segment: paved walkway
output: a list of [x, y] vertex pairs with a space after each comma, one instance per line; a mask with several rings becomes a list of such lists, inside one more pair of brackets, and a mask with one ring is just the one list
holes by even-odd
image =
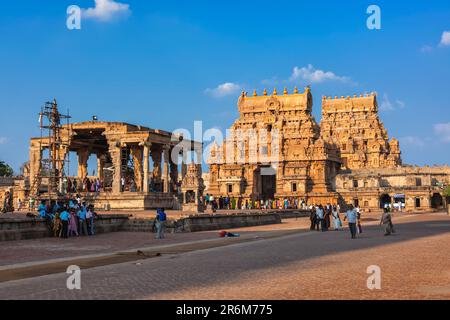
[[[63, 273], [29, 279], [0, 283], [0, 299], [27, 299], [226, 299], [445, 299], [450, 299], [450, 274], [449, 265], [450, 247], [445, 244], [450, 243], [450, 217], [439, 214], [427, 214], [418, 216], [407, 215], [396, 220], [398, 234], [386, 238], [375, 222], [365, 222], [364, 233], [356, 240], [350, 240], [347, 231], [322, 233], [302, 231], [292, 235], [239, 243], [184, 253], [165, 254], [157, 258], [111, 265], [82, 270], [82, 291], [69, 291], [66, 287], [67, 275]], [[367, 266], [380, 265], [382, 273], [382, 289], [372, 291], [367, 288]], [[308, 220], [298, 219], [296, 227], [305, 228]], [[284, 224], [283, 228], [289, 229], [294, 225]]]
[[[121, 232], [102, 234], [91, 237], [78, 237], [66, 239], [50, 238], [4, 242], [0, 242], [0, 267], [15, 264], [44, 261], [65, 258], [79, 257], [89, 255], [97, 255], [150, 247], [171, 245], [189, 242], [217, 239], [220, 231], [207, 231], [209, 232], [186, 233], [166, 234], [166, 238], [162, 240], [153, 239], [155, 234], [136, 232]], [[232, 229], [233, 232], [240, 233], [244, 236], [249, 235], [255, 235], [276, 230], [297, 230], [306, 229], [308, 222], [306, 218], [285, 220], [282, 224]]]

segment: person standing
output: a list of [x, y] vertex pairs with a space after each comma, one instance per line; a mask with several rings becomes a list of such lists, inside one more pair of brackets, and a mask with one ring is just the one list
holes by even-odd
[[76, 236], [78, 237], [78, 228], [77, 223], [76, 212], [74, 208], [70, 209], [70, 217], [68, 229], [68, 235], [69, 237]]
[[325, 230], [328, 231], [331, 227], [331, 221], [332, 209], [330, 204], [327, 204], [327, 205], [324, 210]]
[[88, 234], [87, 230], [86, 217], [87, 213], [85, 205], [85, 202], [81, 207], [78, 212], [79, 224], [79, 234], [85, 236], [89, 235]]
[[121, 177], [121, 192], [124, 192], [125, 190], [125, 178], [123, 177]]
[[310, 208], [310, 219], [311, 223], [310, 228], [311, 231], [314, 231], [316, 227], [316, 212], [315, 208]]
[[66, 239], [68, 238], [68, 230], [70, 215], [66, 208], [62, 208], [64, 209], [61, 209], [60, 218], [62, 225], [61, 238]]
[[156, 226], [157, 234], [156, 239], [164, 239], [165, 224], [166, 224], [167, 217], [164, 211], [162, 208], [157, 210], [156, 221]]
[[353, 206], [354, 205], [350, 205], [349, 208], [345, 214], [345, 216], [344, 221], [348, 219], [349, 228], [351, 233], [351, 237], [352, 239], [356, 239], [356, 235], [357, 231], [356, 229], [357, 219], [357, 215], [356, 211]]
[[316, 209], [316, 217], [317, 231], [319, 231], [319, 225], [320, 227], [322, 232], [326, 231], [325, 230], [324, 223], [325, 223], [324, 218], [324, 211], [322, 206], [320, 204]]
[[334, 228], [335, 231], [339, 231], [341, 226], [341, 220], [339, 214], [339, 213], [336, 206], [333, 206], [332, 209], [333, 224]]
[[357, 230], [358, 234], [362, 234], [363, 233], [362, 229], [361, 220], [361, 212], [362, 212], [359, 206], [356, 207], [357, 219]]

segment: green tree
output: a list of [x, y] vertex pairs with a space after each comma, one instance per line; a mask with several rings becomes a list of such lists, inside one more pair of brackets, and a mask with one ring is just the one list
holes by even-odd
[[448, 206], [450, 202], [450, 185], [446, 187], [443, 192], [443, 196], [445, 197], [447, 205]]
[[13, 169], [7, 164], [3, 161], [0, 161], [0, 176], [4, 176], [9, 177], [13, 176]]

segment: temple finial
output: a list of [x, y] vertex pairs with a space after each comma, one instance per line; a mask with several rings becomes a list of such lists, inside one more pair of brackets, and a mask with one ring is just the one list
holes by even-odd
[[274, 88], [273, 95], [276, 96], [277, 94], [277, 90], [278, 89]]
[[294, 94], [298, 94], [299, 92], [298, 88], [296, 85], [294, 89]]
[[253, 97], [259, 96], [257, 94], [257, 92], [255, 89], [253, 92]]
[[288, 95], [288, 91], [286, 87], [285, 86], [283, 94], [286, 95]]
[[265, 97], [266, 95], [267, 97], [267, 89], [264, 89], [263, 93]]

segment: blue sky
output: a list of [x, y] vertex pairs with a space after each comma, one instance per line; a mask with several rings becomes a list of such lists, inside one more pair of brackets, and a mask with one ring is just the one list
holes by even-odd
[[[231, 125], [237, 116], [237, 97], [242, 89], [248, 91], [288, 87], [311, 85], [315, 100], [314, 113], [320, 121], [321, 96], [350, 95], [376, 91], [381, 107], [380, 115], [390, 135], [400, 139], [404, 162], [418, 165], [450, 163], [450, 32], [450, 5], [448, 1], [266, 1], [164, 1], [120, 0], [119, 5], [111, 0], [95, 0], [37, 0], [3, 2], [0, 16], [0, 159], [9, 163], [17, 170], [22, 162], [28, 161], [28, 145], [30, 136], [39, 136], [37, 114], [45, 101], [57, 98], [63, 110], [69, 109], [75, 121], [88, 120], [94, 114], [104, 121], [123, 121], [168, 130], [183, 128], [193, 130], [194, 120], [202, 120], [204, 128], [218, 127], [224, 130]], [[76, 5], [89, 11], [83, 11], [81, 30], [68, 30], [66, 26], [68, 5]], [[382, 30], [370, 30], [366, 27], [367, 7], [375, 3], [381, 8]]]

